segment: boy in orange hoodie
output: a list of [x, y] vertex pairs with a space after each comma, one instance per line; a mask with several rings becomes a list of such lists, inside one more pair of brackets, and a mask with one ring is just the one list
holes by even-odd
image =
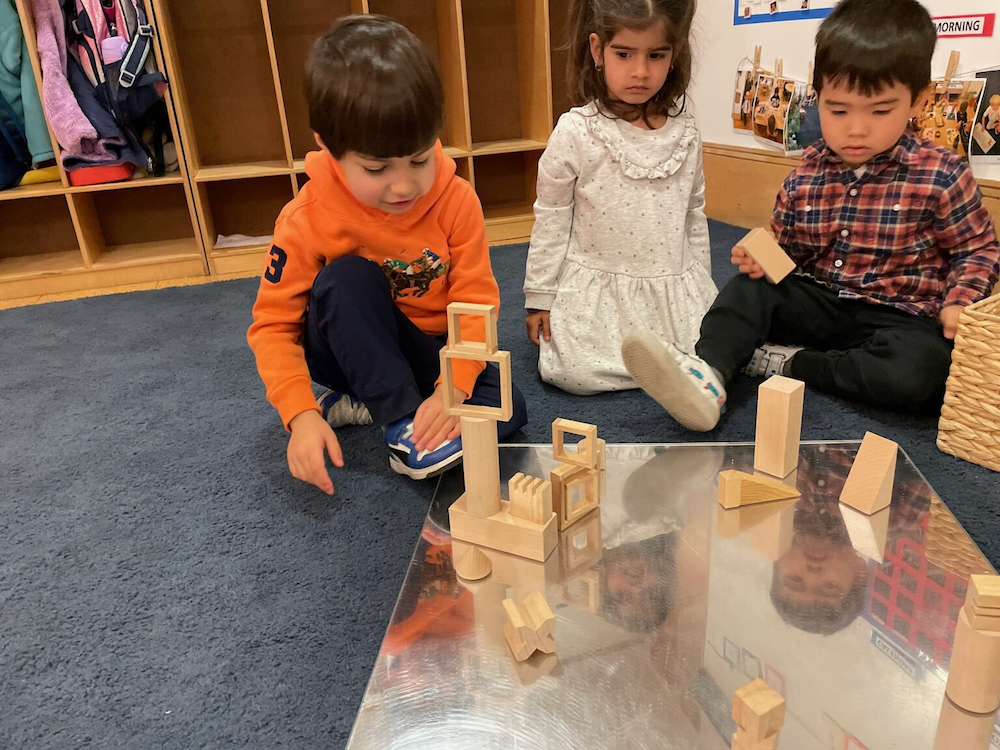
[[[336, 467], [344, 464], [334, 427], [375, 422], [383, 427], [392, 470], [419, 479], [437, 474], [461, 462], [460, 423], [444, 410], [438, 351], [445, 342], [447, 305], [454, 301], [499, 305], [499, 290], [491, 268], [482, 208], [470, 184], [456, 175], [456, 167], [437, 139], [442, 126], [443, 96], [440, 79], [421, 42], [403, 26], [383, 16], [348, 16], [314, 44], [305, 70], [310, 123], [321, 151], [306, 156], [307, 184], [279, 215], [247, 336], [269, 399], [291, 434], [287, 454], [291, 474], [332, 495], [333, 485], [324, 460], [327, 452]], [[468, 361], [454, 363], [456, 401], [491, 406], [500, 405], [499, 371], [494, 367]], [[501, 440], [528, 422], [523, 397], [515, 388], [513, 419], [498, 426]], [[483, 339], [473, 320], [462, 322], [463, 338]], [[312, 393], [313, 380], [329, 389], [317, 400]]]

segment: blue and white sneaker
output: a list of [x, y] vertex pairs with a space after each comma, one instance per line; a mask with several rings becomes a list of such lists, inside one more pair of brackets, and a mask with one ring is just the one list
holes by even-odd
[[766, 378], [776, 375], [787, 375], [786, 370], [793, 356], [804, 348], [800, 346], [789, 346], [766, 343], [761, 347], [757, 348], [743, 372], [750, 377], [762, 377]]
[[640, 387], [666, 410], [678, 423], [694, 431], [707, 432], [717, 425], [725, 409], [726, 393], [724, 386], [711, 367], [701, 359], [680, 350], [674, 344], [663, 341], [648, 331], [640, 331], [625, 337], [622, 346], [622, 356], [628, 372]]
[[386, 426], [384, 433], [384, 439], [389, 451], [389, 460], [390, 468], [397, 473], [406, 475], [413, 479], [419, 480], [435, 476], [461, 463], [463, 454], [461, 437], [445, 441], [434, 450], [417, 452], [412, 437], [414, 429], [412, 417], [405, 417]]
[[365, 405], [348, 394], [332, 390], [328, 390], [319, 396], [317, 400], [321, 408], [323, 417], [333, 429], [351, 425], [372, 425], [373, 420], [369, 411]]

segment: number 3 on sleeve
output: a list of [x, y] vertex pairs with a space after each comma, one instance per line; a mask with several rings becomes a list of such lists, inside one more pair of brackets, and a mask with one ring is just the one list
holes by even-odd
[[268, 281], [276, 284], [280, 281], [284, 267], [287, 261], [287, 254], [284, 250], [273, 244], [270, 253], [271, 264], [265, 269], [264, 278]]

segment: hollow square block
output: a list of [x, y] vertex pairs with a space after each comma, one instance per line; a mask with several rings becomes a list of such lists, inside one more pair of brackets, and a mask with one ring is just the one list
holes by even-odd
[[804, 396], [804, 382], [781, 376], [772, 376], [759, 386], [755, 438], [754, 469], [782, 479], [797, 468]]

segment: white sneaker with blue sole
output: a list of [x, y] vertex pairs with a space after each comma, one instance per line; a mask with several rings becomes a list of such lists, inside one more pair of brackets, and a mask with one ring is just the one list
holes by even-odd
[[332, 428], [336, 429], [342, 427], [352, 425], [369, 425], [374, 423], [370, 413], [364, 404], [348, 394], [333, 390], [327, 390], [317, 398], [324, 418]]
[[414, 430], [412, 417], [405, 417], [386, 426], [384, 433], [384, 439], [389, 451], [389, 464], [393, 471], [417, 480], [433, 477], [461, 463], [463, 454], [461, 437], [445, 441], [433, 450], [417, 451], [412, 438]]

